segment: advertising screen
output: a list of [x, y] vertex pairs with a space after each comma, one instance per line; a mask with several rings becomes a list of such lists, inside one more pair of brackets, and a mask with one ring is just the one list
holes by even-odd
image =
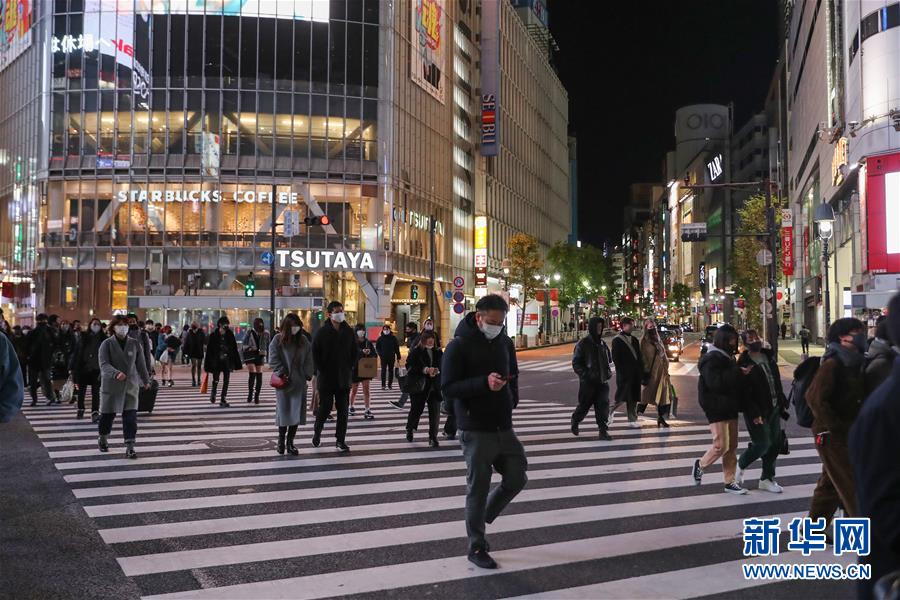
[[900, 153], [871, 157], [867, 161], [865, 193], [865, 211], [866, 245], [867, 265], [870, 273], [900, 273]]

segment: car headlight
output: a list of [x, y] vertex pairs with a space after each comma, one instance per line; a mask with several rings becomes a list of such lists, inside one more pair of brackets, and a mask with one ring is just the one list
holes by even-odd
[[677, 351], [678, 350], [678, 346], [676, 345], [669, 345], [669, 350]]

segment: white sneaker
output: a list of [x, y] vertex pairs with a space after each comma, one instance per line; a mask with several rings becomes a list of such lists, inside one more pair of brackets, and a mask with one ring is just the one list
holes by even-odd
[[616, 413], [614, 411], [609, 413], [607, 421], [607, 427], [611, 427], [615, 420], [615, 415]]
[[641, 428], [641, 424], [637, 421], [630, 421], [628, 425], [632, 428]]
[[737, 485], [742, 487], [744, 482], [744, 470], [738, 466], [736, 469], [734, 481]]
[[758, 489], [769, 492], [774, 493], [782, 493], [783, 488], [773, 480], [759, 479]]

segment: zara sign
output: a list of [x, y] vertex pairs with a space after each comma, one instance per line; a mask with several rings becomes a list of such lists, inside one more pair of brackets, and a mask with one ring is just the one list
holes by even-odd
[[723, 174], [723, 158], [721, 154], [717, 154], [711, 161], [707, 163], [707, 169], [709, 176], [709, 181], [712, 182], [716, 181]]

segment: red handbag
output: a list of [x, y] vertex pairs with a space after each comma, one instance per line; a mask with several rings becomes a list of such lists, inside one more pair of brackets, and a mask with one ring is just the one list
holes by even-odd
[[270, 386], [276, 389], [282, 389], [286, 388], [289, 384], [289, 377], [281, 377], [277, 372], [273, 372], [270, 379]]

